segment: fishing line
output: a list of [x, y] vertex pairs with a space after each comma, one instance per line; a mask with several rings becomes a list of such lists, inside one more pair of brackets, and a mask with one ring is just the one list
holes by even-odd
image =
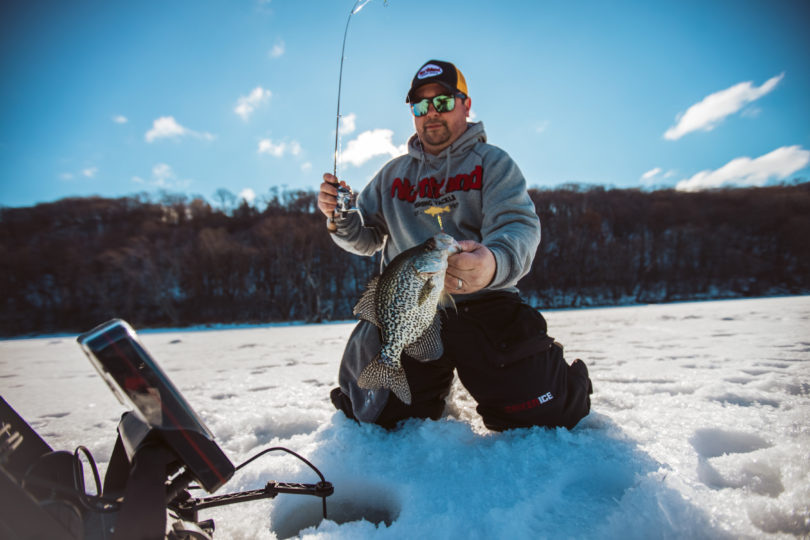
[[[337, 99], [337, 110], [336, 117], [335, 140], [333, 175], [337, 178], [337, 169], [339, 138], [339, 127], [341, 115], [340, 110], [343, 66], [344, 62], [346, 41], [350, 22], [353, 14], [357, 13], [372, 0], [356, 0], [348, 16], [344, 32], [341, 54], [339, 74], [339, 79]], [[383, 3], [387, 7], [387, 0]]]

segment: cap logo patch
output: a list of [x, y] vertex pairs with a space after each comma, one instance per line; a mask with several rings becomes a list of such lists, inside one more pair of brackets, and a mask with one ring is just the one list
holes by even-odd
[[418, 72], [417, 77], [419, 80], [423, 79], [437, 76], [442, 74], [443, 72], [442, 68], [436, 65], [432, 64], [427, 64]]

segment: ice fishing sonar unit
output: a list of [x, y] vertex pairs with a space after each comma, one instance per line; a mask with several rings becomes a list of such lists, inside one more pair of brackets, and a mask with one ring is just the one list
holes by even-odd
[[[268, 448], [235, 467], [215, 442], [212, 434], [141, 343], [132, 327], [123, 320], [113, 319], [78, 337], [79, 344], [118, 399], [129, 408], [118, 423], [117, 436], [102, 487], [95, 463], [89, 451], [81, 445], [74, 452], [53, 450], [4, 399], [0, 396], [0, 539], [130, 540], [135, 539], [210, 540], [214, 530], [213, 520], [199, 520], [199, 510], [273, 497], [281, 493], [309, 495], [322, 498], [324, 519], [326, 515], [326, 499], [335, 489], [309, 461], [285, 448]], [[275, 450], [283, 450], [300, 459], [316, 472], [320, 480], [313, 484], [268, 482], [263, 489], [199, 498], [189, 492], [200, 488], [212, 493], [224, 485], [237, 471], [262, 455]], [[95, 482], [95, 495], [88, 494], [85, 486], [82, 455], [89, 465]]]

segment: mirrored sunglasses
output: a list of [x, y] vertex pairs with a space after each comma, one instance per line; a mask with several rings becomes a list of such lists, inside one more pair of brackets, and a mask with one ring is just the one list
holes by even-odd
[[455, 109], [455, 98], [459, 97], [463, 99], [467, 96], [459, 93], [454, 95], [438, 95], [431, 98], [427, 98], [411, 103], [412, 112], [415, 117], [425, 116], [429, 110], [429, 105], [432, 103], [435, 110], [439, 113], [449, 112]]

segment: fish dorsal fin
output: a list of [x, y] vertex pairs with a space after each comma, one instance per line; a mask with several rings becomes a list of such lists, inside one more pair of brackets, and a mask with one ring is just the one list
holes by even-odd
[[379, 276], [374, 276], [369, 283], [366, 290], [354, 308], [353, 313], [354, 315], [371, 323], [380, 328], [376, 311], [376, 304], [375, 300], [376, 292], [379, 280]]
[[404, 352], [409, 356], [421, 362], [431, 361], [439, 359], [443, 354], [443, 344], [441, 338], [441, 316], [437, 313], [434, 318], [433, 322], [417, 341], [404, 347]]

